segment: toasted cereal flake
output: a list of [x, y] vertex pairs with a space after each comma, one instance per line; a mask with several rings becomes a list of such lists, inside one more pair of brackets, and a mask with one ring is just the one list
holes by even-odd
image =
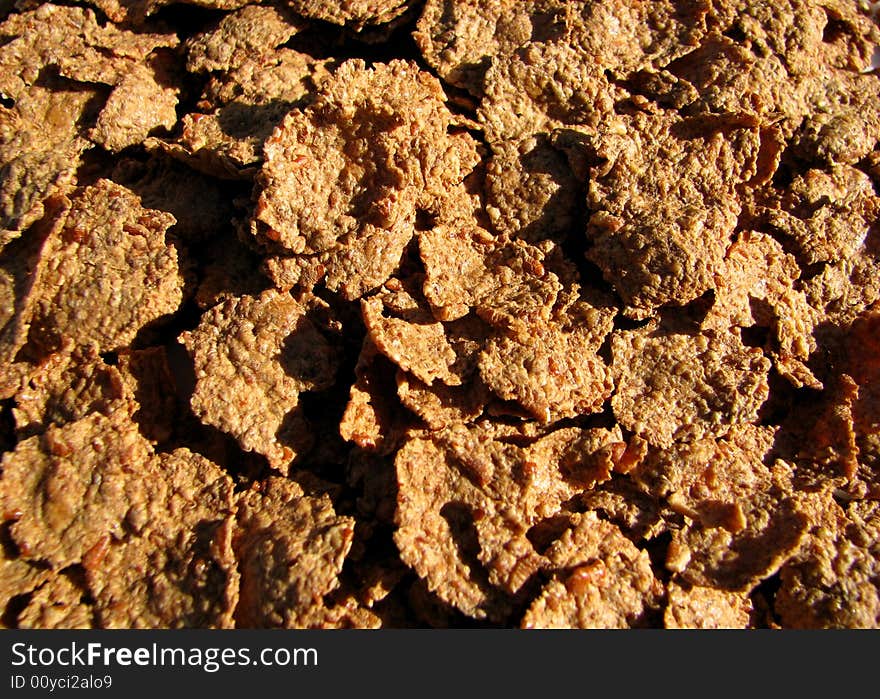
[[667, 553], [666, 567], [691, 584], [733, 591], [748, 592], [763, 580], [775, 574], [800, 547], [808, 535], [809, 519], [803, 496], [792, 492], [792, 467], [778, 460], [752, 491], [748, 500], [741, 500], [731, 518], [720, 507], [723, 522], [713, 523], [708, 517], [706, 522], [695, 522], [681, 530], [674, 531]]
[[[6, 550], [4, 545], [0, 550], [0, 597], [3, 601], [2, 610], [5, 616], [7, 606], [10, 600], [17, 596], [31, 593], [52, 577], [53, 573], [46, 568], [11, 556]], [[6, 628], [5, 623], [0, 619], [0, 629]], [[5, 519], [14, 513], [3, 513]]]
[[18, 628], [27, 629], [84, 629], [95, 628], [92, 607], [83, 600], [86, 596], [85, 591], [77, 587], [67, 576], [57, 575], [48, 581], [34, 593], [24, 610], [19, 615], [17, 620]]
[[713, 12], [719, 25], [734, 28], [744, 36], [743, 43], [756, 46], [761, 54], [774, 54], [784, 61], [787, 69], [794, 75], [808, 74], [813, 71], [822, 41], [822, 34], [828, 18], [821, 6], [829, 3], [812, 0], [791, 0], [771, 6], [756, 0], [738, 0], [713, 7]]
[[443, 325], [434, 319], [430, 312], [419, 307], [416, 301], [405, 292], [396, 293], [398, 297], [406, 296], [406, 306], [400, 317], [385, 315], [393, 311], [394, 295], [387, 292], [362, 300], [361, 304], [364, 320], [370, 339], [378, 349], [402, 369], [411, 373], [419, 379], [429, 384], [436, 380], [451, 386], [462, 384], [462, 377], [454, 371], [457, 355], [447, 339]]
[[428, 0], [414, 36], [425, 59], [446, 80], [466, 88], [476, 95], [481, 94], [484, 83], [492, 82], [485, 74], [489, 66], [513, 54], [527, 43], [564, 42], [578, 48], [583, 59], [593, 61], [600, 66], [630, 71], [656, 64], [664, 65], [696, 44], [706, 29], [705, 17], [709, 3], [698, 0], [684, 3], [667, 1], [646, 3], [634, 1], [607, 3], [546, 1], [526, 4], [505, 0], [477, 1]]
[[397, 371], [397, 394], [402, 404], [421, 418], [432, 429], [440, 429], [458, 424], [471, 422], [481, 416], [490, 396], [489, 390], [479, 378], [460, 386], [448, 386], [439, 381], [429, 385], [402, 370]]
[[809, 303], [819, 312], [819, 320], [824, 323], [836, 325], [845, 325], [852, 322], [856, 317], [880, 298], [880, 257], [868, 251], [861, 251], [850, 258], [825, 266], [819, 274], [804, 282], [804, 288]]
[[642, 90], [662, 103], [672, 103], [676, 106], [709, 113], [749, 113], [762, 120], [775, 123], [789, 137], [797, 129], [810, 108], [804, 80], [791, 77], [782, 57], [770, 52], [755, 52], [745, 43], [741, 43], [722, 35], [712, 34], [700, 45], [668, 66], [668, 72], [657, 75], [648, 73], [634, 77]]
[[415, 223], [417, 210], [434, 211], [464, 179], [477, 161], [475, 142], [467, 133], [448, 133], [455, 120], [443, 102], [446, 98], [437, 80], [406, 62], [397, 60], [367, 68], [362, 60], [350, 60], [341, 65], [308, 107], [290, 112], [265, 146], [266, 162], [258, 178], [259, 192], [255, 215], [259, 235], [293, 253], [313, 254], [344, 246], [364, 235], [366, 225], [390, 229], [400, 224]]
[[671, 581], [667, 588], [667, 604], [664, 614], [664, 626], [668, 629], [742, 629], [750, 627], [753, 608], [751, 600], [743, 594], [703, 587], [683, 587]]
[[197, 103], [198, 111], [185, 115], [182, 120], [182, 133], [177, 141], [171, 142], [148, 138], [147, 145], [161, 149], [208, 174], [226, 179], [250, 178], [262, 163], [264, 143], [287, 114], [327, 78], [326, 62], [291, 49], [282, 48], [268, 54], [247, 53], [238, 67], [213, 75], [207, 84], [201, 100]]
[[[319, 59], [293, 49], [281, 47], [264, 56], [249, 55], [235, 68], [211, 75], [204, 89], [203, 100], [211, 105], [220, 106], [239, 102], [252, 105], [267, 105], [273, 102], [285, 102], [293, 105], [314, 91], [330, 77], [329, 68], [331, 61]], [[255, 111], [254, 116], [258, 116], [259, 112]]]
[[714, 7], [719, 27], [738, 40], [713, 33], [706, 38], [700, 47], [667, 67], [684, 85], [699, 95], [688, 100], [688, 109], [719, 113], [746, 111], [776, 124], [788, 138], [794, 136], [794, 150], [808, 161], [855, 163], [873, 149], [880, 123], [877, 116], [878, 99], [874, 78], [867, 72], [878, 37], [876, 29], [853, 11], [852, 3], [803, 1], [787, 2], [773, 7], [751, 0]]
[[502, 399], [515, 401], [542, 423], [600, 411], [605, 401], [611, 394], [613, 386], [608, 368], [597, 353], [605, 338], [612, 331], [613, 311], [596, 309], [584, 301], [568, 309], [567, 314], [546, 324], [534, 324], [531, 338], [501, 335], [491, 338], [479, 359], [480, 375], [485, 383]]
[[147, 480], [141, 497], [130, 503], [124, 522], [128, 537], [121, 542], [101, 540], [85, 554], [83, 561], [89, 588], [94, 599], [96, 617], [103, 628], [230, 628], [238, 590], [238, 573], [231, 546], [233, 499], [232, 480], [209, 460], [186, 449], [179, 450], [155, 456], [137, 477]]
[[778, 208], [766, 208], [765, 215], [774, 232], [791, 241], [800, 259], [806, 264], [822, 262], [835, 262], [852, 257], [864, 244], [870, 227], [875, 224], [880, 216], [880, 199], [875, 192], [870, 178], [862, 172], [846, 165], [836, 165], [829, 172], [813, 169], [796, 178], [780, 197]]
[[250, 5], [224, 16], [213, 29], [194, 36], [186, 42], [187, 70], [191, 72], [226, 71], [239, 67], [249, 59], [271, 54], [274, 48], [284, 44], [302, 29], [302, 23], [280, 7]]
[[404, 13], [412, 3], [412, 0], [347, 0], [341, 3], [327, 3], [320, 0], [289, 0], [290, 7], [297, 13], [309, 18], [322, 20], [335, 24], [349, 26], [359, 31], [366, 25], [372, 25], [388, 23]]
[[545, 553], [556, 573], [524, 615], [521, 624], [524, 628], [629, 628], [641, 625], [641, 619], [646, 612], [659, 606], [663, 586], [654, 577], [647, 553], [638, 550], [613, 524], [600, 520], [593, 512], [575, 516], [571, 527]]
[[197, 329], [182, 334], [181, 340], [194, 359], [197, 386], [190, 401], [195, 414], [207, 424], [212, 425], [236, 438], [243, 449], [260, 453], [267, 457], [273, 468], [286, 472], [290, 463], [304, 446], [307, 436], [297, 410], [300, 392], [327, 387], [332, 381], [336, 367], [336, 354], [307, 316], [308, 306], [283, 292], [268, 290], [257, 297], [230, 298], [205, 313]]
[[588, 235], [592, 245], [587, 254], [629, 306], [628, 314], [641, 319], [650, 315], [655, 308], [668, 304], [685, 305], [714, 286], [715, 277], [723, 268], [723, 260], [740, 211], [735, 187], [755, 175], [762, 144], [759, 131], [723, 117], [690, 121], [671, 116], [637, 114], [621, 123], [622, 132], [603, 134], [595, 151], [602, 164], [592, 168], [588, 200], [593, 213], [589, 220]]
[[[102, 626], [165, 628], [184, 626], [230, 626], [237, 582], [235, 562], [229, 551], [229, 528], [221, 523], [232, 514], [232, 482], [217, 466], [185, 449], [157, 456], [122, 410], [106, 417], [97, 413], [60, 428], [51, 425], [42, 436], [26, 439], [4, 458], [0, 494], [3, 511], [16, 520], [10, 532], [24, 559], [44, 562], [56, 569], [79, 564], [85, 570], [89, 598], [95, 599], [95, 622]], [[38, 625], [91, 625], [92, 610], [76, 604], [86, 596], [82, 590], [71, 600], [65, 587], [38, 591], [22, 622]]]
[[387, 281], [398, 268], [405, 251], [412, 238], [411, 226], [402, 224], [386, 229], [367, 224], [363, 228], [361, 236], [346, 247], [319, 256], [325, 275], [324, 282], [327, 288], [339, 292], [345, 300], [354, 300], [379, 287]]
[[600, 64], [622, 74], [650, 67], [661, 68], [699, 44], [707, 32], [707, 17], [714, 4], [706, 0], [661, 0], [647, 4], [636, 0], [625, 0], [611, 3], [577, 2], [572, 5], [571, 38], [586, 56], [597, 56]]
[[78, 122], [89, 117], [92, 109], [90, 102], [97, 94], [89, 89], [66, 89], [58, 85], [56, 90], [33, 86], [18, 95], [12, 107], [0, 106], [0, 249], [19, 236], [30, 226], [44, 217], [51, 216], [56, 199], [73, 188], [75, 172], [82, 154], [90, 144], [82, 135]]
[[606, 76], [600, 64], [586, 58], [579, 49], [566, 42], [530, 42], [512, 54], [499, 57], [493, 61], [485, 77], [484, 97], [479, 105], [478, 116], [485, 129], [487, 139], [493, 144], [506, 139], [517, 141], [558, 127], [574, 125], [594, 128], [614, 115], [615, 89]]
[[521, 142], [503, 141], [493, 146], [493, 155], [486, 167], [486, 208], [495, 231], [532, 242], [565, 234], [575, 225], [575, 216], [582, 197], [582, 182], [572, 173], [564, 154], [555, 149], [542, 138], [531, 137]]
[[56, 218], [66, 212], [67, 199], [50, 200], [46, 219], [32, 226], [25, 238], [16, 240], [0, 251], [0, 368], [0, 396], [5, 399], [16, 393], [26, 372], [23, 364], [12, 367], [17, 353], [26, 342], [37, 298], [36, 293], [45, 263], [44, 252], [48, 238], [54, 234]]
[[168, 213], [143, 208], [138, 198], [130, 191], [107, 180], [100, 180], [94, 185], [80, 189], [72, 199], [72, 205], [58, 232], [47, 245], [34, 322], [40, 335], [46, 337], [67, 336], [80, 345], [91, 344], [101, 351], [115, 350], [129, 344], [143, 327], [178, 309], [182, 299], [182, 281], [179, 274], [176, 249], [165, 242], [165, 232], [175, 221]]
[[208, 175], [225, 179], [245, 179], [253, 174], [261, 162], [263, 145], [281, 120], [293, 108], [293, 103], [278, 101], [260, 105], [236, 102], [221, 106], [209, 113], [199, 112], [185, 115], [182, 119], [182, 132], [178, 142], [168, 142], [157, 139], [148, 140], [148, 144], [153, 145]]
[[[491, 284], [490, 262], [486, 257], [499, 246], [488, 231], [477, 228], [439, 226], [419, 233], [419, 251], [426, 273], [422, 291], [434, 314], [440, 321], [449, 321], [466, 316], [483, 294], [479, 286], [488, 278]], [[514, 273], [507, 276], [513, 283]]]
[[632, 331], [617, 331], [612, 335], [613, 373], [617, 389], [612, 399], [613, 412], [622, 426], [637, 433], [655, 446], [666, 448], [678, 441], [725, 434], [732, 426], [756, 421], [759, 409], [769, 394], [767, 379], [770, 363], [757, 348], [745, 347], [736, 333], [690, 335], [668, 334], [648, 328]]
[[241, 575], [240, 599], [235, 615], [238, 628], [306, 628], [336, 626], [340, 619], [325, 604], [324, 597], [339, 586], [339, 575], [353, 540], [354, 522], [351, 518], [337, 515], [327, 495], [316, 497], [306, 495], [296, 482], [272, 477], [240, 496], [233, 545]]
[[850, 402], [851, 430], [853, 434], [859, 462], [861, 466], [859, 476], [874, 486], [878, 483], [877, 467], [880, 462], [880, 370], [878, 334], [880, 327], [880, 311], [873, 309], [862, 314], [851, 326], [844, 342], [847, 369], [857, 387], [853, 395], [852, 387], [847, 387], [847, 374], [842, 376], [844, 406]]
[[570, 428], [553, 433], [523, 448], [483, 421], [472, 426], [457, 425], [426, 436], [413, 435], [398, 452], [396, 460], [398, 487], [397, 531], [393, 535], [403, 558], [439, 597], [472, 617], [498, 620], [508, 612], [509, 596], [517, 594], [530, 577], [547, 563], [526, 536], [531, 526], [557, 513], [566, 500], [610, 471], [610, 445], [620, 437], [607, 431]]
[[172, 129], [177, 122], [177, 88], [164, 86], [157, 81], [154, 72], [146, 66], [136, 65], [116, 84], [99, 116], [91, 137], [95, 142], [113, 152], [117, 152], [129, 146], [138, 145], [157, 128]]
[[[806, 118], [795, 144], [795, 150], [802, 158], [827, 166], [835, 163], [853, 165], [873, 151], [880, 136], [880, 97], [876, 89], [876, 75], [846, 70], [830, 70], [821, 74], [810, 84], [809, 100], [814, 109]], [[880, 41], [879, 35], [873, 41]]]
[[829, 487], [844, 488], [858, 486], [859, 454], [856, 429], [853, 416], [853, 408], [859, 397], [859, 386], [845, 373], [827, 381], [823, 392], [814, 399], [801, 405], [797, 405], [787, 417], [780, 432], [778, 443], [780, 454], [797, 464], [798, 468], [797, 474], [799, 487], [812, 490]]
[[756, 495], [770, 487], [772, 472], [763, 462], [774, 443], [775, 431], [770, 428], [746, 425], [732, 427], [726, 437], [720, 439], [706, 438], [661, 449], [650, 450], [644, 460], [630, 473], [630, 477], [652, 497], [665, 500], [673, 511], [699, 522], [705, 527], [721, 527], [733, 533], [741, 531], [748, 525], [745, 510]]
[[[614, 523], [634, 543], [653, 539], [668, 528], [663, 515], [667, 513], [659, 500], [648, 495], [629, 479], [617, 477], [581, 494], [578, 499], [579, 504], [587, 511], [595, 511], [602, 520]], [[634, 450], [634, 445], [623, 442], [617, 445], [618, 450], [622, 445], [624, 450], [622, 455], [624, 458]], [[614, 462], [615, 471], [619, 470], [620, 463]]]
[[31, 11], [10, 15], [0, 25], [0, 34], [13, 39], [0, 47], [0, 65], [9, 68], [10, 72], [2, 71], [3, 76], [0, 80], [0, 91], [16, 99], [24, 88], [36, 82], [42, 67], [59, 66], [64, 77], [84, 82], [104, 82], [112, 85], [130, 66], [144, 61], [151, 52], [160, 47], [175, 48], [179, 42], [175, 34], [138, 33], [119, 28], [111, 23], [100, 24], [92, 10], [78, 7], [56, 5], [46, 3]]
[[396, 448], [395, 410], [390, 398], [389, 384], [393, 368], [383, 365], [382, 356], [379, 350], [367, 337], [362, 347], [355, 370], [356, 379], [351, 387], [348, 401], [339, 426], [340, 435], [347, 441], [352, 442], [362, 449], [387, 453]]
[[132, 409], [124, 400], [127, 396], [122, 376], [117, 369], [104, 363], [93, 347], [77, 349], [68, 340], [62, 348], [48, 356], [42, 363], [31, 370], [14, 398], [13, 415], [19, 437], [26, 437], [44, 432], [50, 424], [60, 426], [80, 419], [95, 411], [107, 415], [116, 410], [126, 412]]
[[786, 628], [880, 628], [880, 590], [878, 584], [878, 556], [880, 552], [880, 520], [875, 502], [851, 503], [845, 511], [829, 497], [816, 514], [810, 532], [801, 550], [780, 572], [781, 585], [774, 602], [774, 609]]
[[414, 570], [441, 599], [473, 617], [495, 619], [505, 616], [508, 611], [505, 595], [491, 585], [476, 556], [480, 547], [474, 527], [474, 514], [482, 498], [459, 467], [442, 447], [428, 440], [415, 438], [406, 443], [398, 452], [396, 460], [398, 488], [395, 541], [401, 553], [401, 559]]
[[784, 252], [782, 245], [774, 239], [764, 234], [744, 231], [729, 248], [725, 256], [725, 270], [718, 278], [715, 290], [715, 302], [703, 323], [703, 327], [714, 327], [720, 330], [731, 326], [746, 327], [767, 327], [772, 331], [773, 341], [768, 349], [774, 359], [777, 370], [797, 387], [808, 385], [814, 388], [821, 388], [821, 384], [804, 363], [816, 348], [813, 332], [817, 317], [797, 283], [801, 273], [794, 257]]
[[125, 413], [115, 411], [109, 418], [97, 413], [62, 427], [49, 426], [44, 434], [20, 441], [15, 450], [4, 455], [2, 477], [0, 481], [0, 511], [15, 514], [11, 534], [25, 559], [47, 562], [55, 570], [81, 562], [88, 551], [103, 541], [124, 536], [126, 519], [130, 510], [144, 499], [147, 482], [140, 474], [153, 457], [151, 448]]
[[535, 324], [548, 321], [562, 287], [557, 275], [544, 266], [546, 255], [543, 249], [518, 240], [495, 239], [483, 229], [473, 227], [440, 226], [419, 234], [420, 255], [426, 270], [423, 292], [436, 317], [446, 322], [464, 317], [471, 308], [487, 323], [524, 338], [529, 337]]
[[[477, 96], [481, 94], [484, 74], [493, 57], [510, 53], [530, 39], [533, 31], [533, 22], [529, 12], [532, 7], [507, 0], [427, 0], [413, 36], [424, 58], [438, 73], [443, 80], [467, 89]], [[537, 14], [552, 6], [552, 3], [534, 3], [533, 12]]]

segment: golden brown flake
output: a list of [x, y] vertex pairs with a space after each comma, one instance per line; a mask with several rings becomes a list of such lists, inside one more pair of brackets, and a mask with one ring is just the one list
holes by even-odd
[[4, 460], [0, 494], [4, 511], [13, 513], [12, 536], [25, 559], [48, 562], [54, 569], [81, 563], [101, 626], [152, 627], [228, 625], [237, 581], [232, 557], [219, 555], [223, 544], [216, 538], [219, 522], [231, 514], [232, 481], [209, 461], [184, 449], [157, 456], [126, 415], [118, 411], [108, 418], [97, 413], [61, 428], [50, 426], [43, 435], [22, 441]]
[[583, 183], [572, 173], [564, 154], [556, 150], [542, 138], [528, 138], [521, 142], [504, 141], [493, 146], [493, 155], [486, 168], [486, 210], [495, 231], [532, 242], [536, 242], [549, 237], [559, 237], [569, 232], [575, 224], [576, 214], [581, 203]]
[[780, 197], [778, 208], [768, 208], [765, 214], [774, 232], [792, 242], [799, 257], [806, 265], [822, 262], [835, 262], [850, 258], [864, 245], [870, 229], [880, 217], [880, 201], [868, 176], [852, 167], [837, 164], [829, 172], [813, 169], [795, 179]]
[[80, 562], [91, 548], [112, 537], [122, 538], [127, 513], [144, 496], [145, 481], [137, 474], [152, 458], [152, 449], [126, 415], [117, 412], [110, 417], [96, 414], [62, 427], [50, 426], [44, 434], [21, 441], [14, 451], [4, 455], [0, 492], [3, 513], [14, 513], [16, 521], [12, 528], [12, 537], [26, 559], [48, 562], [55, 570]]
[[249, 178], [260, 166], [263, 156], [263, 145], [286, 115], [308, 95], [326, 78], [325, 62], [291, 49], [282, 48], [267, 55], [247, 54], [238, 67], [212, 76], [197, 107], [198, 111], [185, 115], [181, 121], [182, 127], [179, 139], [172, 142], [150, 138], [146, 145], [158, 148], [210, 175], [227, 179]]
[[45, 259], [44, 254], [47, 242], [52, 234], [57, 217], [66, 213], [69, 202], [64, 198], [49, 201], [46, 218], [30, 228], [27, 238], [15, 240], [0, 252], [0, 369], [0, 398], [10, 398], [18, 389], [27, 372], [24, 363], [14, 364], [18, 351], [26, 343], [37, 299], [37, 293]]
[[528, 446], [517, 446], [515, 437], [484, 422], [467, 427], [455, 426], [427, 436], [414, 436], [398, 451], [396, 463], [399, 494], [395, 538], [403, 559], [444, 600], [471, 616], [498, 620], [509, 612], [510, 595], [516, 595], [536, 571], [548, 565], [527, 536], [531, 525], [558, 513], [563, 503], [598, 480], [609, 477], [611, 466], [610, 445], [620, 437], [605, 430], [583, 430], [571, 428], [552, 433]]
[[484, 230], [476, 227], [440, 226], [423, 232], [419, 236], [420, 253], [426, 272], [422, 290], [435, 316], [444, 322], [463, 318], [471, 308], [486, 322], [511, 334], [529, 338], [535, 324], [548, 321], [562, 286], [557, 275], [544, 265], [548, 249], [533, 246], [519, 240], [497, 239]]
[[673, 116], [638, 113], [629, 119], [614, 121], [600, 137], [594, 154], [602, 163], [592, 169], [588, 198], [592, 211], [587, 232], [593, 245], [587, 253], [628, 305], [627, 313], [636, 318], [647, 318], [659, 305], [684, 305], [714, 287], [740, 211], [736, 187], [755, 176], [761, 148], [761, 133], [750, 124], [722, 118], [689, 121]]
[[758, 349], [745, 347], [736, 333], [684, 335], [652, 330], [649, 325], [647, 329], [614, 332], [611, 343], [616, 391], [612, 398], [614, 413], [621, 425], [643, 437], [655, 446], [667, 448], [675, 442], [711, 435], [722, 436], [733, 426], [756, 421], [759, 409], [769, 394], [767, 379], [770, 363]]
[[50, 580], [34, 593], [25, 609], [20, 613], [17, 620], [18, 628], [31, 629], [85, 629], [94, 628], [94, 619], [91, 606], [83, 601], [87, 594], [64, 575], [57, 575]]
[[13, 107], [0, 106], [0, 249], [23, 234], [31, 224], [52, 216], [58, 196], [72, 190], [75, 171], [81, 155], [89, 145], [78, 125], [78, 120], [88, 117], [95, 91], [64, 89], [60, 87], [51, 90], [40, 87], [32, 87], [17, 96]]
[[483, 380], [500, 398], [517, 402], [533, 417], [544, 423], [568, 417], [599, 412], [613, 388], [609, 370], [597, 352], [612, 327], [612, 312], [597, 309], [585, 302], [580, 302], [568, 309], [565, 315], [546, 324], [534, 324], [531, 338], [503, 335], [498, 335], [490, 339], [479, 359], [480, 374]]
[[721, 527], [735, 533], [742, 531], [748, 524], [745, 512], [749, 503], [755, 500], [758, 493], [767, 488], [771, 477], [770, 469], [763, 463], [773, 443], [775, 430], [747, 425], [732, 428], [725, 438], [718, 440], [710, 438], [673, 446], [667, 449], [649, 451], [647, 457], [629, 474], [650, 496], [665, 500], [672, 510], [707, 527]]
[[107, 415], [116, 410], [127, 411], [131, 409], [124, 399], [128, 397], [122, 376], [117, 369], [104, 363], [93, 347], [77, 349], [68, 341], [63, 347], [32, 369], [15, 396], [13, 412], [18, 433], [22, 438], [41, 433], [50, 425], [60, 426], [80, 419], [95, 411]]
[[314, 497], [306, 495], [295, 482], [271, 477], [260, 486], [241, 495], [238, 501], [238, 514], [233, 544], [241, 572], [241, 592], [235, 620], [240, 628], [321, 628], [343, 625], [347, 615], [325, 605], [324, 597], [339, 587], [339, 575], [352, 543], [354, 524], [353, 519], [336, 514], [327, 496]]
[[339, 431], [342, 438], [355, 444], [362, 449], [387, 453], [397, 447], [398, 429], [394, 405], [389, 398], [392, 368], [383, 364], [382, 355], [377, 347], [367, 338], [361, 349], [355, 369], [356, 380], [351, 387], [348, 400], [339, 427]]
[[351, 60], [341, 65], [319, 93], [315, 102], [302, 111], [292, 111], [265, 145], [266, 162], [259, 176], [260, 191], [254, 218], [260, 223], [259, 236], [293, 253], [314, 253], [328, 251], [368, 235], [373, 226], [390, 230], [400, 224], [415, 223], [417, 210], [434, 211], [463, 181], [477, 160], [474, 140], [466, 133], [448, 133], [455, 120], [444, 104], [443, 90], [435, 79], [408, 62], [396, 61], [367, 68], [361, 60]]
[[271, 55], [275, 48], [285, 43], [301, 29], [301, 23], [280, 8], [271, 6], [250, 5], [224, 16], [214, 29], [195, 36], [186, 42], [187, 70], [191, 72], [226, 71], [240, 67], [250, 59]]
[[176, 249], [165, 242], [165, 232], [175, 221], [168, 213], [143, 208], [138, 198], [130, 191], [107, 180], [100, 180], [94, 185], [80, 189], [71, 199], [71, 207], [47, 244], [41, 262], [43, 268], [37, 292], [39, 296], [34, 315], [35, 330], [41, 338], [69, 337], [79, 345], [92, 345], [100, 351], [116, 350], [129, 344], [146, 325], [174, 312], [182, 302], [182, 280], [179, 274]]
[[753, 608], [751, 600], [742, 594], [702, 587], [685, 588], [671, 581], [667, 589], [668, 600], [664, 615], [664, 626], [669, 629], [742, 629], [750, 627]]
[[[162, 8], [170, 4], [172, 0], [86, 0], [89, 4], [99, 9], [114, 22], [135, 25], [141, 25], [152, 15]], [[252, 3], [254, 0], [186, 0], [185, 4], [217, 10], [234, 10]]]
[[117, 152], [129, 146], [138, 145], [158, 128], [171, 130], [177, 122], [177, 89], [164, 86], [158, 81], [155, 74], [150, 68], [136, 64], [115, 86], [99, 116], [95, 127], [90, 136], [95, 142], [111, 151]]
[[434, 382], [430, 385], [399, 369], [397, 373], [397, 394], [402, 404], [408, 408], [422, 419], [430, 429], [440, 429], [454, 425], [471, 422], [481, 415], [490, 397], [489, 389], [480, 379], [475, 379], [471, 382], [460, 386], [448, 386], [441, 382]]
[[[773, 575], [798, 551], [809, 532], [808, 502], [810, 497], [794, 493], [792, 487], [792, 467], [784, 462], [778, 460], [771, 466], [754, 470], [756, 478], [747, 499], [740, 500], [732, 507], [707, 503], [702, 512], [695, 510], [689, 517], [694, 522], [682, 530], [675, 531], [667, 551], [666, 567], [693, 585], [743, 592], [750, 591], [763, 580]], [[687, 498], [673, 497], [669, 504], [681, 511], [690, 510]]]
[[413, 35], [425, 59], [438, 73], [443, 80], [467, 89], [476, 95], [481, 94], [484, 74], [493, 57], [509, 54], [531, 38], [534, 20], [529, 11], [539, 18], [551, 19], [553, 2], [533, 3], [533, 8], [520, 3], [507, 0], [427, 0], [416, 30]]
[[768, 235], [746, 231], [727, 249], [724, 264], [724, 272], [718, 276], [715, 292], [715, 303], [702, 323], [704, 328], [714, 328], [721, 331], [731, 326], [745, 328], [758, 326], [770, 330], [772, 339], [766, 350], [773, 358], [777, 371], [798, 387], [805, 385], [820, 389], [822, 385], [805, 364], [816, 347], [813, 333], [818, 316], [808, 303], [806, 295], [799, 287], [801, 272], [793, 256], [785, 253], [781, 244]]
[[[454, 369], [458, 358], [453, 348], [446, 338], [444, 326], [433, 318], [429, 311], [419, 307], [417, 301], [402, 291], [382, 294], [362, 300], [362, 310], [369, 337], [378, 349], [405, 371], [410, 372], [419, 379], [429, 384], [436, 380], [452, 386], [461, 384], [462, 378]], [[394, 307], [395, 302], [402, 302], [402, 306]]]
[[267, 457], [272, 467], [285, 473], [292, 460], [306, 446], [308, 437], [297, 409], [301, 392], [328, 386], [332, 381], [336, 365], [335, 353], [307, 316], [308, 306], [286, 293], [269, 290], [256, 297], [231, 298], [206, 312], [198, 328], [182, 335], [181, 339], [193, 357], [196, 376], [196, 386], [191, 402], [194, 412], [205, 422], [235, 437], [243, 449], [260, 453]]
[[774, 608], [787, 628], [878, 628], [880, 624], [880, 590], [878, 586], [878, 557], [880, 541], [880, 521], [875, 503], [853, 503], [845, 511], [829, 498], [816, 513], [811, 531], [801, 551], [780, 572], [781, 586], [775, 598]]
[[360, 30], [367, 25], [382, 24], [390, 22], [405, 12], [412, 3], [412, 0], [349, 0], [339, 3], [328, 3], [321, 0], [290, 0], [290, 6], [296, 12], [306, 17], [323, 20], [336, 24], [350, 26], [356, 30]]
[[230, 628], [238, 594], [238, 571], [231, 547], [233, 498], [232, 481], [217, 466], [205, 458], [186, 449], [155, 456], [139, 476], [147, 481], [141, 498], [131, 502], [124, 520], [125, 538], [119, 543], [103, 538], [85, 553], [83, 562], [90, 591], [95, 600], [95, 615], [103, 628]]
[[663, 585], [653, 576], [648, 555], [634, 546], [615, 525], [601, 520], [592, 512], [575, 517], [570, 528], [548, 550], [545, 555], [557, 571], [525, 614], [521, 623], [524, 628], [629, 628], [644, 625], [643, 615], [658, 607]]
[[529, 42], [515, 53], [499, 57], [493, 61], [485, 77], [484, 97], [480, 104], [478, 115], [490, 143], [494, 144], [505, 139], [517, 141], [564, 126], [597, 127], [612, 116], [615, 98], [619, 96], [606, 76], [600, 63], [587, 59], [579, 49], [566, 42]]

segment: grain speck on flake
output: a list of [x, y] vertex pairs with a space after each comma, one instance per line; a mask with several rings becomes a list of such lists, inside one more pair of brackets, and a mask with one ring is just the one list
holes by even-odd
[[663, 589], [662, 584], [654, 577], [648, 556], [625, 537], [615, 525], [601, 520], [593, 512], [575, 516], [570, 528], [545, 553], [556, 572], [524, 615], [521, 623], [524, 628], [630, 628], [642, 625], [645, 614], [658, 607]]

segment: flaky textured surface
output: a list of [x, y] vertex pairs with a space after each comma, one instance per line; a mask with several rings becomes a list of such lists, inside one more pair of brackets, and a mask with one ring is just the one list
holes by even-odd
[[145, 326], [176, 310], [182, 300], [182, 285], [176, 248], [166, 242], [165, 232], [176, 220], [168, 213], [144, 208], [132, 192], [107, 180], [100, 180], [97, 184], [81, 189], [72, 197], [69, 211], [57, 224], [41, 262], [45, 265], [36, 292], [39, 296], [33, 320], [35, 331], [47, 339], [68, 337], [78, 344], [91, 345], [100, 351], [116, 350], [128, 345]]
[[768, 396], [767, 373], [771, 364], [758, 349], [745, 347], [735, 333], [726, 332], [717, 337], [710, 335], [692, 336], [639, 331], [617, 332], [612, 338], [613, 367], [617, 380], [617, 388], [611, 404], [620, 423], [658, 447], [669, 447], [676, 441], [689, 440], [707, 435], [723, 435], [731, 426], [757, 421], [759, 409]]
[[880, 628], [880, 21], [875, 3], [858, 0], [343, 0], [65, 0], [4, 0], [0, 12], [0, 626], [31, 628]]
[[324, 597], [338, 586], [337, 578], [352, 542], [354, 520], [336, 514], [327, 496], [318, 498], [306, 496], [297, 484], [272, 477], [262, 487], [243, 494], [239, 499], [236, 532], [233, 544], [241, 565], [241, 601], [235, 613], [239, 627], [273, 627], [288, 628], [325, 627], [334, 625], [339, 611], [325, 606]]
[[235, 437], [245, 450], [258, 452], [266, 456], [272, 466], [285, 472], [308, 436], [296, 411], [300, 392], [320, 387], [332, 381], [334, 366], [332, 350], [308, 318], [306, 305], [297, 301], [288, 294], [270, 290], [257, 297], [234, 298], [214, 307], [196, 330], [183, 335], [182, 340], [193, 357], [196, 371], [196, 384], [191, 403], [193, 409], [202, 419]]

